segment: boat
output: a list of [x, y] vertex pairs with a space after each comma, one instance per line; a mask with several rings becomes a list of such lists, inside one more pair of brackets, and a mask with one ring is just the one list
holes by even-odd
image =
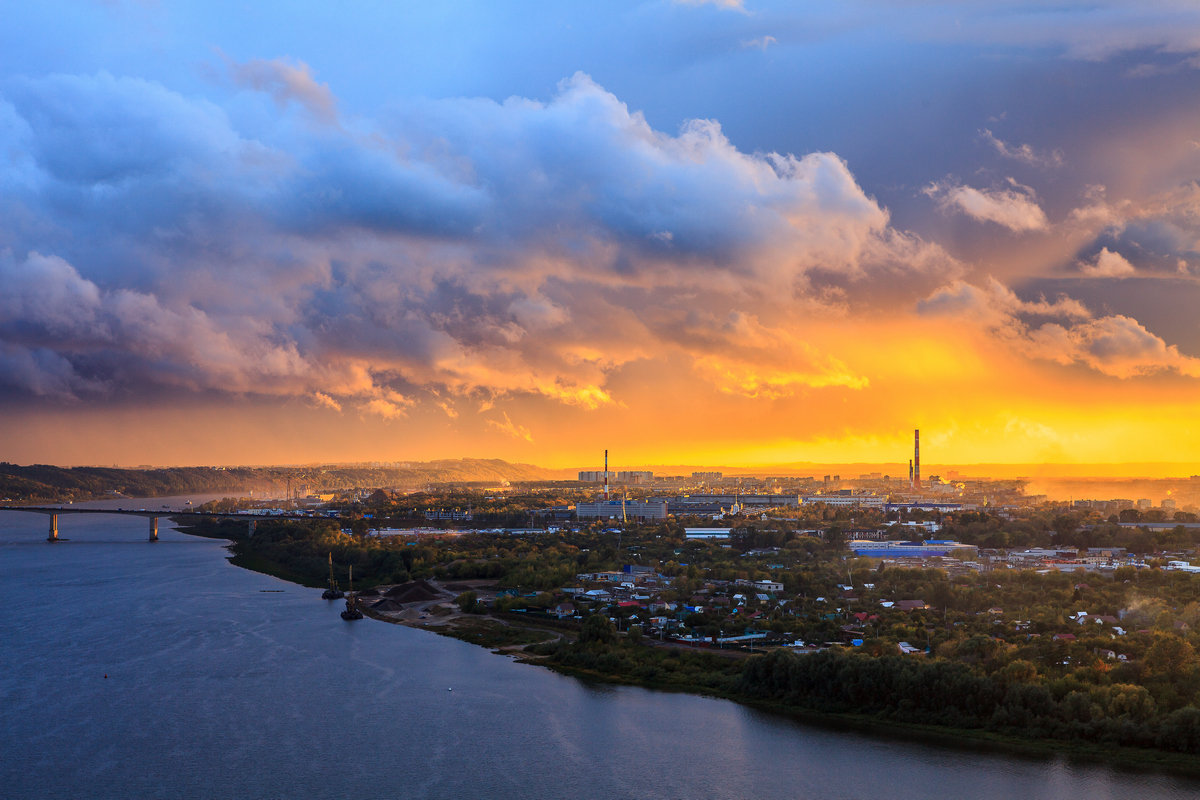
[[341, 618], [348, 621], [362, 619], [363, 615], [358, 606], [358, 602], [353, 592], [353, 585], [352, 564], [349, 569], [349, 593], [346, 599], [346, 607], [341, 613]]
[[339, 588], [333, 574], [333, 569], [332, 556], [330, 552], [329, 559], [330, 573], [328, 583], [328, 588], [322, 593], [322, 598], [328, 600], [344, 598], [344, 593]]

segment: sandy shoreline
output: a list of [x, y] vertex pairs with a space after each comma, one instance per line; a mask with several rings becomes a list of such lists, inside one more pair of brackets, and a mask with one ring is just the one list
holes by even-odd
[[495, 581], [456, 581], [443, 583], [435, 580], [419, 582], [435, 590], [437, 597], [407, 603], [389, 602], [388, 592], [402, 591], [413, 583], [378, 587], [369, 595], [360, 597], [360, 609], [364, 615], [376, 620], [430, 631], [487, 647], [495, 652], [533, 660], [544, 657], [524, 652], [530, 644], [566, 638], [562, 631], [553, 631], [534, 625], [523, 625], [485, 613], [464, 613], [454, 601], [462, 592], [475, 591], [481, 603], [489, 603], [496, 598]]

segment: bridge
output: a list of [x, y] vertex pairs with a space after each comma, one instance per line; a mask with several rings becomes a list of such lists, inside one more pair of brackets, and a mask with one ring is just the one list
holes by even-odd
[[257, 522], [264, 519], [275, 520], [308, 520], [321, 518], [299, 514], [256, 514], [232, 512], [222, 513], [191, 511], [174, 511], [170, 510], [73, 508], [34, 506], [0, 506], [0, 511], [13, 511], [38, 513], [50, 516], [47, 542], [59, 542], [59, 530], [58, 523], [60, 515], [81, 514], [102, 514], [145, 517], [149, 519], [149, 532], [148, 541], [153, 542], [158, 541], [159, 518], [163, 517], [174, 518], [210, 518], [248, 520], [248, 535], [253, 536]]

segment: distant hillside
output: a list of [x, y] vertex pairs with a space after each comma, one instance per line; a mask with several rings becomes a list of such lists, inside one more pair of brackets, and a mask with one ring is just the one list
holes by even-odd
[[378, 488], [417, 489], [432, 484], [459, 483], [492, 483], [551, 480], [558, 476], [555, 471], [528, 464], [513, 464], [497, 459], [459, 459], [424, 462], [409, 462], [394, 466], [376, 467], [361, 465], [323, 465], [310, 467], [294, 468], [288, 473], [293, 479], [306, 481], [311, 491], [333, 491], [341, 489], [374, 487]]
[[11, 502], [53, 501], [57, 502], [93, 499], [118, 493], [132, 497], [153, 497], [184, 494], [245, 493], [283, 495], [289, 489], [313, 493], [358, 488], [383, 488], [414, 489], [440, 483], [492, 483], [547, 480], [559, 477], [558, 472], [527, 464], [513, 464], [497, 459], [460, 459], [408, 463], [396, 466], [338, 465], [317, 465], [297, 467], [178, 467], [155, 469], [126, 469], [99, 467], [61, 467], [49, 465], [21, 466], [0, 461], [0, 500]]
[[19, 466], [0, 462], [0, 499], [15, 501], [51, 500], [56, 501], [91, 499], [117, 492], [130, 496], [150, 497], [177, 494], [213, 493], [235, 491], [253, 481], [255, 469], [218, 469], [203, 467], [172, 468], [141, 470], [95, 467], [66, 468], [48, 465]]
[[557, 478], [560, 471], [552, 470], [529, 464], [511, 463], [498, 459], [458, 459], [454, 460], [438, 460], [427, 462], [415, 462], [406, 468], [394, 468], [384, 471], [411, 478], [415, 478], [424, 483], [434, 482], [527, 481], [551, 480]]

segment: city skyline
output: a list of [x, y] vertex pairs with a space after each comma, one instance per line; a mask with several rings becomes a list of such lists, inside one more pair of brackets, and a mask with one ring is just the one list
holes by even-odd
[[41, 3], [13, 9], [0, 37], [0, 460], [27, 463], [211, 464], [357, 462], [488, 456], [560, 469], [587, 466], [606, 447], [626, 465], [896, 464], [903, 469], [916, 427], [925, 432], [925, 465], [1078, 465], [1162, 465], [1162, 476], [1196, 470], [1200, 280], [1200, 12], [1186, 2], [1065, 2], [1046, 10], [1007, 2], [886, 4], [663, 1], [573, 5], [457, 3], [421, 8], [364, 2], [347, 11], [267, 3]]

